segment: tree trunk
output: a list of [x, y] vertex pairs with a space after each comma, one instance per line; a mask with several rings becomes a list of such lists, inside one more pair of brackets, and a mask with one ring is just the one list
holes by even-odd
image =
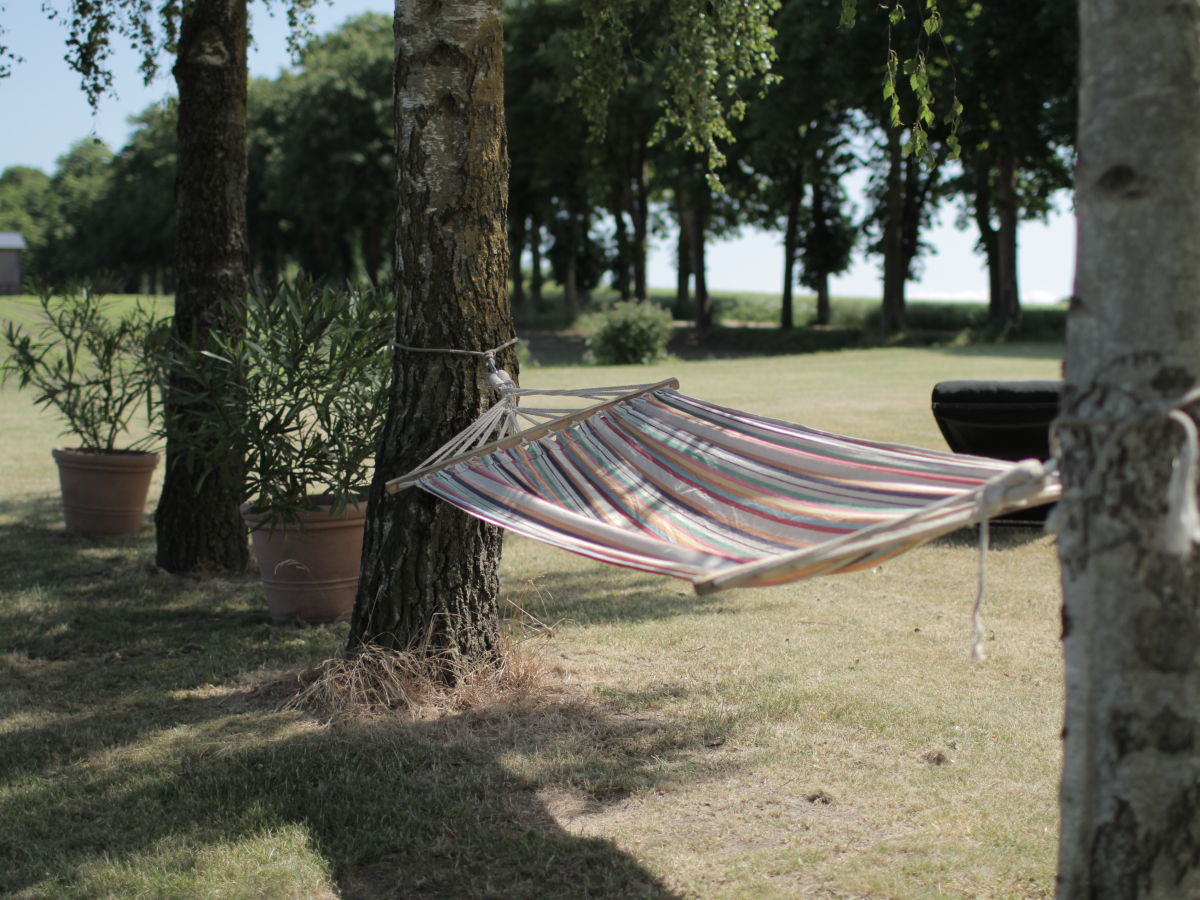
[[824, 326], [831, 323], [831, 302], [828, 271], [823, 270], [816, 274], [815, 283], [816, 313], [812, 324]]
[[610, 212], [614, 219], [615, 229], [616, 257], [613, 264], [613, 285], [623, 302], [631, 299], [631, 260], [633, 249], [630, 244], [626, 219], [626, 210], [630, 207], [629, 200], [630, 192], [628, 179], [623, 166], [619, 162], [616, 166], [618, 173], [618, 177], [613, 185]]
[[[236, 309], [245, 301], [248, 261], [245, 202], [247, 173], [246, 116], [248, 26], [246, 0], [194, 0], [183, 19], [174, 71], [179, 95], [178, 127], [176, 291], [173, 333], [178, 340], [203, 343], [211, 332], [234, 333], [242, 326]], [[185, 401], [186, 385], [171, 375], [163, 412], [170, 423], [163, 488], [155, 517], [158, 565], [170, 572], [237, 572], [249, 562], [246, 533], [239, 514], [242, 486], [242, 462], [219, 443], [198, 446], [192, 432], [207, 412], [206, 403]], [[188, 451], [200, 464], [188, 465]]]
[[530, 237], [529, 242], [531, 258], [530, 298], [535, 308], [541, 309], [543, 301], [543, 284], [544, 280], [542, 262], [542, 225], [539, 217], [535, 214], [531, 219]]
[[713, 305], [707, 289], [706, 268], [706, 236], [708, 211], [710, 203], [709, 190], [706, 183], [702, 180], [697, 183], [693, 194], [694, 202], [693, 207], [694, 215], [691, 228], [692, 258], [692, 265], [695, 287], [695, 298], [694, 302], [696, 326], [701, 333], [708, 331], [713, 323]]
[[510, 223], [510, 256], [511, 306], [515, 309], [523, 307], [525, 299], [525, 292], [522, 265], [523, 250], [527, 239], [526, 217], [522, 214], [511, 218]]
[[647, 271], [649, 220], [649, 177], [644, 140], [635, 156], [632, 216], [634, 229], [633, 242], [633, 250], [634, 296], [637, 301], [644, 301], [648, 298]]
[[1019, 324], [1021, 316], [1017, 267], [1018, 198], [1016, 191], [1016, 169], [1012, 148], [1001, 144], [997, 159], [996, 204], [999, 227], [996, 236], [996, 255], [998, 272], [999, 302], [989, 309], [994, 323], [1001, 326], [1014, 326]]
[[979, 242], [984, 251], [987, 264], [989, 284], [989, 320], [996, 321], [997, 311], [1002, 308], [1002, 289], [997, 247], [997, 234], [991, 220], [992, 210], [991, 167], [989, 159], [984, 157], [974, 159], [974, 172], [975, 186], [973, 202], [974, 216], [980, 237]]
[[885, 337], [903, 330], [905, 326], [905, 289], [907, 278], [907, 268], [904, 257], [904, 211], [905, 207], [902, 147], [900, 130], [893, 128], [888, 135], [889, 169], [886, 184], [885, 217], [883, 228], [883, 253], [884, 257], [883, 296], [881, 315], [881, 332]]
[[1164, 539], [1171, 465], [1181, 450], [1183, 429], [1165, 411], [1200, 380], [1200, 255], [1195, 251], [1200, 234], [1200, 104], [1195, 103], [1200, 74], [1200, 3], [1162, 0], [1133, 4], [1080, 0], [1081, 82], [1076, 183], [1079, 234], [1076, 288], [1070, 310], [1060, 461], [1066, 491], [1060, 514], [1066, 702], [1058, 887], [1059, 900], [1187, 898], [1200, 896], [1200, 561], [1190, 540], [1173, 553]]
[[582, 240], [582, 232], [579, 216], [573, 211], [568, 211], [567, 234], [567, 245], [566, 266], [562, 284], [564, 309], [567, 322], [572, 324], [579, 314], [580, 304], [580, 296], [578, 270], [579, 258]]
[[[820, 173], [813, 181], [812, 196], [812, 217], [814, 234], [813, 239], [818, 247], [827, 248], [830, 240], [827, 213], [827, 196], [823, 179], [824, 173]], [[815, 271], [807, 273], [816, 293], [816, 312], [814, 324], [828, 325], [831, 318], [829, 290], [829, 268], [825, 261], [829, 255], [823, 251], [820, 255], [819, 268]]]
[[789, 330], [794, 327], [794, 314], [793, 305], [795, 278], [795, 261], [797, 256], [800, 206], [803, 184], [801, 178], [797, 177], [791, 181], [784, 238], [784, 270], [780, 320], [780, 329]]
[[365, 224], [361, 240], [361, 251], [367, 279], [373, 287], [378, 287], [380, 275], [383, 268], [383, 259], [384, 235], [379, 223], [373, 219]]
[[[507, 298], [508, 248], [505, 230], [508, 167], [504, 123], [501, 0], [442, 0], [438, 4], [401, 0], [396, 4], [397, 246], [397, 344], [434, 349], [488, 350], [505, 342], [514, 334]], [[389, 496], [383, 484], [413, 467], [477, 417], [493, 400], [474, 357], [398, 350], [367, 517], [361, 579], [351, 628], [350, 648], [372, 643], [394, 648], [450, 649], [475, 660], [491, 655], [498, 637], [499, 531], [416, 489]], [[515, 352], [507, 349], [497, 361], [515, 375]]]
[[690, 222], [687, 209], [688, 203], [686, 188], [681, 178], [676, 190], [676, 214], [678, 229], [676, 253], [677, 259], [677, 283], [674, 310], [678, 318], [685, 316], [690, 308], [690, 286], [692, 279]]

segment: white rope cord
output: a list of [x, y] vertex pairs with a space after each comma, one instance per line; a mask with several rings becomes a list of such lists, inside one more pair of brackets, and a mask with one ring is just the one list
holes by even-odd
[[1176, 556], [1189, 553], [1193, 544], [1200, 544], [1200, 507], [1197, 495], [1197, 487], [1200, 480], [1200, 433], [1193, 418], [1184, 409], [1200, 401], [1200, 388], [1194, 388], [1174, 401], [1154, 404], [1142, 411], [1122, 418], [1107, 418], [1059, 417], [1052, 425], [1052, 436], [1056, 445], [1061, 427], [1088, 427], [1105, 424], [1114, 428], [1100, 447], [1091, 472], [1082, 487], [1065, 491], [1059, 505], [1048, 518], [1045, 530], [1056, 533], [1060, 530], [1068, 507], [1090, 493], [1118, 448], [1119, 439], [1128, 431], [1138, 426], [1165, 420], [1176, 424], [1183, 433], [1181, 448], [1172, 461], [1172, 475], [1168, 486], [1167, 511], [1163, 534], [1164, 547]]
[[416, 352], [449, 354], [454, 355], [462, 355], [485, 358], [490, 357], [515, 344], [519, 341], [520, 337], [515, 337], [492, 349], [483, 351], [446, 348], [435, 348], [419, 347], [393, 342], [394, 349]]
[[986, 634], [983, 624], [982, 609], [986, 591], [986, 562], [990, 539], [989, 520], [986, 516], [981, 516], [979, 526], [979, 543], [977, 585], [977, 592], [972, 611], [972, 629], [973, 635], [971, 655], [974, 660], [983, 661], [987, 658], [984, 646]]

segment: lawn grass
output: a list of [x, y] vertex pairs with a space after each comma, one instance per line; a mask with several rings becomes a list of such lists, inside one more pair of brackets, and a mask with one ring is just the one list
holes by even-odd
[[[1040, 898], [1052, 896], [1061, 708], [1057, 570], [1052, 539], [1035, 532], [1000, 529], [988, 561], [987, 662], [970, 661], [970, 612], [977, 560], [973, 533], [957, 533], [865, 573], [699, 598], [684, 583], [610, 567], [514, 538], [506, 543], [502, 588], [548, 669], [542, 697], [413, 722], [381, 717], [328, 723], [284, 705], [301, 674], [342, 647], [347, 626], [270, 627], [254, 578], [180, 579], [153, 570], [151, 525], [129, 538], [99, 542], [62, 533], [49, 452], [59, 426], [9, 386], [0, 393], [0, 568], [0, 893], [18, 897], [359, 897]], [[927, 350], [891, 349], [637, 367], [529, 369], [526, 386], [650, 382], [674, 374], [696, 396], [840, 432], [933, 447], [943, 446], [929, 411], [929, 388], [941, 378], [1054, 378], [1061, 346], [1008, 344]]]

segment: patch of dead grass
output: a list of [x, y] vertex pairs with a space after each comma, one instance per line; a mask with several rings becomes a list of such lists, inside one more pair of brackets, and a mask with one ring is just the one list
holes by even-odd
[[383, 716], [399, 716], [410, 721], [426, 721], [450, 714], [500, 707], [523, 707], [535, 702], [542, 703], [552, 694], [549, 667], [543, 655], [534, 650], [535, 641], [504, 638], [493, 656], [483, 660], [472, 660], [454, 650], [434, 651], [425, 646], [403, 651], [372, 645], [326, 660], [300, 677], [303, 687], [284, 703], [284, 709], [301, 710], [331, 723]]

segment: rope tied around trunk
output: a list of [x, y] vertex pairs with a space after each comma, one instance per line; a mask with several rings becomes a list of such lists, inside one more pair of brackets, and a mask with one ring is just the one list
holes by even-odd
[[1182, 433], [1182, 444], [1172, 459], [1172, 471], [1167, 490], [1167, 512], [1161, 536], [1166, 551], [1177, 556], [1187, 555], [1194, 544], [1200, 544], [1200, 501], [1196, 495], [1200, 480], [1200, 429], [1185, 408], [1200, 401], [1200, 386], [1190, 390], [1175, 400], [1150, 404], [1140, 411], [1124, 417], [1100, 418], [1060, 417], [1052, 424], [1052, 436], [1057, 456], [1058, 432], [1062, 427], [1108, 425], [1114, 428], [1099, 449], [1096, 461], [1083, 486], [1065, 490], [1059, 504], [1047, 518], [1046, 531], [1057, 534], [1062, 528], [1067, 509], [1072, 504], [1078, 504], [1092, 489], [1119, 448], [1119, 440], [1133, 428], [1149, 424], [1168, 422], [1175, 424]]
[[398, 350], [423, 353], [438, 353], [482, 358], [489, 371], [488, 383], [500, 393], [502, 400], [506, 399], [512, 391], [517, 390], [517, 385], [508, 372], [496, 366], [495, 355], [519, 342], [520, 337], [514, 337], [496, 347], [484, 351], [447, 348], [433, 348], [419, 347], [393, 342], [393, 347]]

